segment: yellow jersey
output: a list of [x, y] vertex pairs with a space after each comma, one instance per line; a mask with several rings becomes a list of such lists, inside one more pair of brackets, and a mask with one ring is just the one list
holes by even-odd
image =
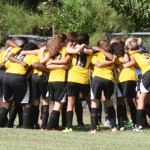
[[[113, 73], [114, 65], [112, 65], [114, 64], [110, 65], [106, 67], [102, 67], [100, 68], [94, 65], [92, 76], [92, 77], [96, 77], [95, 76], [110, 80], [114, 82], [114, 74]], [[94, 62], [101, 62], [99, 63], [103, 62], [106, 62], [106, 58], [104, 54], [102, 52], [98, 52], [97, 54], [93, 56], [91, 61], [93, 65], [94, 64], [96, 63]]]
[[5, 65], [6, 70], [9, 66], [10, 64], [10, 60], [9, 62], [8, 57], [11, 56], [9, 55], [13, 53], [16, 54], [22, 49], [19, 47], [13, 47], [15, 48], [10, 47], [5, 50], [3, 50], [0, 54], [0, 63], [4, 63]]
[[6, 73], [10, 73], [14, 74], [25, 75], [28, 70], [29, 69], [30, 69], [34, 62], [38, 62], [38, 60], [36, 56], [34, 55], [24, 55], [26, 56], [22, 55], [18, 54], [20, 55], [16, 55], [16, 58], [19, 60], [24, 62], [28, 64], [30, 66], [28, 68], [24, 68], [21, 64], [13, 62], [10, 62], [9, 68], [6, 70]]
[[[62, 69], [50, 69], [50, 72], [48, 82], [65, 82], [66, 78], [66, 70]], [[65, 58], [67, 54], [66, 47], [63, 47], [61, 50], [53, 60], [61, 60], [65, 59]]]
[[68, 82], [73, 82], [83, 84], [89, 84], [89, 66], [91, 61], [92, 55], [88, 55], [83, 53], [78, 53], [80, 54], [73, 54], [72, 57], [71, 66], [68, 72]]
[[149, 64], [147, 60], [150, 59], [150, 54], [148, 53], [137, 53], [134, 51], [130, 51], [129, 53], [134, 59], [136, 63], [135, 66], [135, 68], [139, 69], [142, 73], [143, 74], [147, 72], [149, 69], [150, 71], [150, 62]]
[[[37, 74], [36, 73], [40, 76], [42, 76], [43, 72], [38, 70], [34, 69], [33, 74]], [[39, 50], [37, 55], [34, 56], [38, 58], [35, 58], [38, 60], [36, 61], [40, 63], [40, 58], [39, 60], [41, 51]], [[45, 56], [47, 53], [48, 52], [44, 52]]]

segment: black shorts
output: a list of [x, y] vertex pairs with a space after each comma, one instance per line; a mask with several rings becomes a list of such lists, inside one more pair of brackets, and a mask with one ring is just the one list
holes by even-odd
[[48, 88], [50, 93], [50, 97], [51, 101], [62, 102], [62, 103], [66, 102], [66, 83], [64, 82], [48, 82]]
[[5, 73], [5, 76], [3, 78], [3, 87], [4, 97], [4, 101], [9, 102], [7, 101], [14, 100], [21, 103], [29, 103], [30, 95], [29, 84], [26, 79], [23, 75], [13, 74], [9, 73]]
[[68, 82], [67, 85], [67, 96], [74, 96], [78, 97], [80, 92], [80, 95], [81, 93], [83, 97], [87, 97], [90, 93], [90, 84], [83, 84], [72, 82]]
[[149, 93], [150, 91], [150, 70], [148, 71], [140, 77], [137, 83], [137, 91], [139, 91], [141, 93]]
[[3, 77], [5, 73], [5, 70], [0, 70], [0, 98], [4, 97], [3, 96]]
[[117, 87], [118, 85], [117, 93], [117, 95], [116, 93], [117, 97], [132, 98], [136, 98], [136, 81], [126, 81], [124, 82], [118, 83]]
[[48, 88], [47, 85], [48, 87], [48, 75], [47, 73], [43, 73], [42, 76], [40, 76], [37, 74], [33, 74], [32, 77], [32, 98], [35, 99], [40, 99], [40, 97], [44, 99], [48, 96], [46, 96]]
[[107, 100], [111, 99], [112, 94], [113, 96], [114, 90], [114, 85], [113, 81], [99, 77], [95, 77], [92, 79], [91, 94], [91, 99], [94, 100], [92, 99], [96, 99], [100, 100], [101, 98], [102, 91], [104, 91], [104, 95]]

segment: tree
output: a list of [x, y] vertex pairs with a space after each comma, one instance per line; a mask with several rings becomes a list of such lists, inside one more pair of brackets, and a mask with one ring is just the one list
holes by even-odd
[[118, 18], [116, 20], [116, 14], [114, 10], [109, 6], [107, 5], [107, 1], [105, 0], [100, 0], [102, 1], [97, 0], [93, 1], [89, 0], [60, 0], [54, 3], [53, 2], [52, 0], [48, 0], [40, 4], [39, 9], [43, 14], [47, 16], [52, 24], [50, 23], [53, 27], [54, 28], [55, 26], [55, 32], [66, 32], [74, 30], [74, 31], [83, 32], [87, 32], [92, 35], [96, 33], [95, 32], [115, 30], [120, 30], [120, 26], [121, 24]]
[[150, 31], [150, 4], [149, 0], [120, 0], [122, 1], [114, 0], [108, 0], [108, 4], [113, 8], [114, 8], [116, 12], [117, 12], [119, 16], [122, 16], [123, 20], [122, 20], [126, 25], [128, 31]]

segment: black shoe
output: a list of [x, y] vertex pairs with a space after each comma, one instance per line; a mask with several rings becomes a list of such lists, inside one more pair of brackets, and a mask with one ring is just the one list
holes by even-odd
[[79, 122], [77, 128], [81, 128], [85, 126], [85, 125], [82, 121], [80, 124]]

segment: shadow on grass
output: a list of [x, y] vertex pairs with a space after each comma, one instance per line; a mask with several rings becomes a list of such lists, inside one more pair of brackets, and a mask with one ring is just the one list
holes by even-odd
[[[73, 125], [73, 130], [77, 132], [87, 132], [91, 130], [91, 128], [90, 124], [85, 124], [85, 125], [79, 128], [77, 128], [79, 127], [75, 125], [74, 127]], [[102, 125], [101, 125], [97, 131], [111, 131], [111, 127], [106, 127]], [[125, 131], [129, 131], [133, 129], [132, 128], [131, 126], [125, 126]], [[118, 130], [119, 132], [119, 127]]]
[[[79, 126], [73, 126], [73, 130], [77, 132], [87, 132], [91, 130], [91, 125], [89, 124], [85, 124], [85, 125], [79, 128], [77, 127]], [[109, 127], [105, 127], [102, 125], [101, 125], [98, 130], [99, 131], [110, 131], [111, 128]]]

